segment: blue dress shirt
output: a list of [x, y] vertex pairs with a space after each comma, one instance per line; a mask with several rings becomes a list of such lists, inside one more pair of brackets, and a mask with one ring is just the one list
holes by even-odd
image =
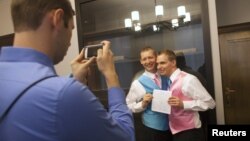
[[[27, 91], [17, 102], [0, 124], [0, 141], [134, 141], [134, 128], [132, 114], [126, 106], [124, 90], [115, 87], [108, 90], [109, 112], [105, 109], [96, 96], [89, 90], [87, 86], [81, 84], [73, 78], [56, 76], [52, 78], [47, 79], [39, 83]], [[13, 96], [21, 92], [23, 89], [36, 80], [51, 75], [56, 75], [56, 73], [51, 60], [46, 55], [31, 49], [8, 47], [3, 47], [0, 52], [0, 113], [8, 104]]]

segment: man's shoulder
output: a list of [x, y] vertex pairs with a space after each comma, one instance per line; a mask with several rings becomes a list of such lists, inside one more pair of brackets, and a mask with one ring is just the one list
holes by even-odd
[[184, 81], [187, 83], [189, 83], [199, 81], [199, 79], [197, 78], [198, 77], [193, 74], [187, 73], [189, 72], [183, 72], [185, 73], [184, 77]]
[[145, 73], [145, 70], [141, 70], [139, 71], [134, 75], [133, 80], [136, 80]]
[[44, 80], [38, 83], [35, 87], [34, 91], [36, 91], [34, 95], [38, 97], [43, 97], [44, 94], [49, 95], [55, 98], [56, 99], [62, 97], [64, 97], [64, 95], [70, 95], [74, 93], [82, 93], [82, 90], [85, 90], [87, 87], [73, 78], [67, 77], [55, 76], [57, 77], [52, 77]]
[[136, 85], [140, 84], [139, 80], [138, 79], [134, 79], [136, 80], [133, 80], [131, 85]]
[[86, 85], [84, 85], [75, 79], [71, 77], [54, 77], [52, 78], [45, 83], [44, 84], [44, 85], [53, 89], [53, 88], [59, 90], [64, 90], [64, 91], [68, 89], [79, 90], [84, 86]]

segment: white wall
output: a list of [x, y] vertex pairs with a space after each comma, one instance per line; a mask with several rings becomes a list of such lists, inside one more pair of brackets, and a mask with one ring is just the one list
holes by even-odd
[[1, 18], [0, 25], [0, 36], [10, 34], [14, 32], [11, 19], [10, 8], [9, 9], [11, 1], [12, 0], [0, 0], [0, 20]]
[[[67, 53], [67, 54], [62, 62], [55, 66], [56, 68], [57, 73], [60, 75], [68, 75], [71, 71], [70, 65], [70, 61], [78, 54], [78, 45], [77, 30], [77, 26], [73, 31], [72, 39], [71, 41], [71, 45]], [[13, 33], [14, 32], [12, 23], [11, 19], [10, 6], [11, 0], [0, 0], [0, 20], [1, 18], [0, 25], [0, 36], [1, 36]], [[70, 0], [72, 4], [72, 6], [75, 10], [75, 4], [74, 0]], [[75, 21], [75, 26], [76, 24], [76, 19], [74, 19]]]
[[222, 81], [221, 70], [221, 66], [220, 61], [221, 63], [220, 56], [219, 44], [218, 33], [217, 17], [216, 8], [216, 0], [208, 0], [209, 15], [210, 29], [211, 43], [212, 57], [214, 80], [215, 97], [216, 105], [216, 114], [217, 124], [225, 124], [224, 110], [223, 101]]

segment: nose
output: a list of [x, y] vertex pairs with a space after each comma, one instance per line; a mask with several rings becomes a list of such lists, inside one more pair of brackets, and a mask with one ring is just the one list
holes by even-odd
[[159, 70], [160, 69], [160, 65], [158, 63], [157, 65], [157, 69]]
[[150, 59], [147, 58], [145, 61], [146, 64], [150, 63]]

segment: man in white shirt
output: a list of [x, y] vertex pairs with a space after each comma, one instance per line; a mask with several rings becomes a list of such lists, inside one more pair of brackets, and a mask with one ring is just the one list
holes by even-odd
[[149, 47], [145, 47], [141, 50], [140, 55], [140, 61], [143, 66], [145, 70], [144, 73], [137, 77], [132, 83], [128, 94], [126, 100], [128, 106], [131, 111], [135, 113], [143, 112], [142, 117], [142, 121], [145, 127], [147, 133], [143, 135], [150, 135], [149, 140], [152, 141], [170, 141], [171, 139], [171, 134], [169, 130], [168, 119], [168, 115], [166, 114], [155, 112], [151, 110], [152, 93], [154, 89], [165, 89], [169, 86], [168, 85], [167, 83], [169, 79], [165, 77], [160, 77], [158, 73], [157, 74], [156, 63], [156, 59], [157, 55], [153, 48]]
[[215, 102], [210, 95], [195, 76], [182, 71], [176, 66], [176, 56], [174, 52], [166, 49], [159, 53], [157, 57], [157, 66], [158, 72], [162, 75], [169, 77], [171, 81], [170, 90], [172, 93], [172, 97], [168, 98], [168, 102], [171, 107], [171, 113], [169, 116], [169, 123], [170, 129], [173, 135], [173, 141], [201, 141], [205, 140], [203, 132], [201, 129], [201, 122], [198, 111], [205, 111], [209, 109], [213, 109], [215, 106]]

